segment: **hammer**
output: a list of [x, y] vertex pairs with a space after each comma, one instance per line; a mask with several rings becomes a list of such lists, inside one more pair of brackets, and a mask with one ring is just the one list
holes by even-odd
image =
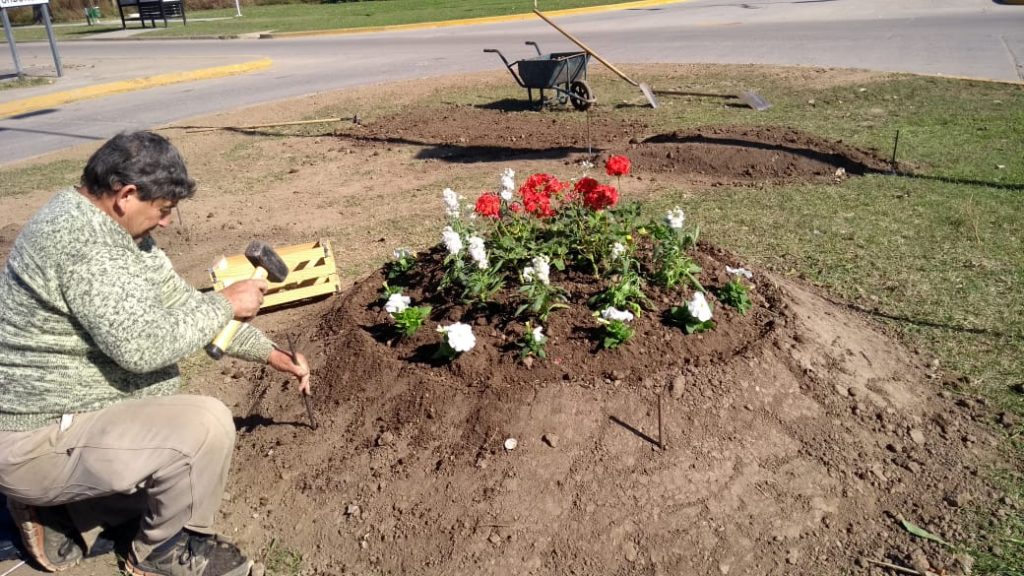
[[[248, 246], [245, 251], [245, 256], [255, 269], [249, 279], [265, 279], [276, 283], [283, 282], [289, 273], [289, 268], [283, 260], [269, 245], [262, 241], [254, 240]], [[215, 360], [219, 360], [235, 337], [242, 323], [236, 320], [232, 319], [206, 348], [208, 355]]]

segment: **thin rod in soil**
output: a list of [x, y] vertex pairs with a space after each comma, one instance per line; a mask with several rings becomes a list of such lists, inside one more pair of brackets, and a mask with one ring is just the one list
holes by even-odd
[[658, 433], [658, 446], [660, 450], [665, 451], [665, 440], [663, 428], [662, 407], [662, 398], [663, 394], [659, 391], [657, 398], [657, 411]]
[[893, 148], [891, 162], [891, 167], [894, 172], [898, 171], [897, 156], [898, 143], [899, 143], [900, 130], [898, 128], [895, 135]]

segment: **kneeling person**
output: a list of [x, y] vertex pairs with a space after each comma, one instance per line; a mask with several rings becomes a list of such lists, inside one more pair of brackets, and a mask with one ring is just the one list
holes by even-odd
[[[17, 238], [0, 280], [0, 486], [30, 554], [45, 570], [60, 570], [76, 564], [104, 528], [135, 520], [140, 525], [125, 560], [127, 572], [143, 576], [244, 576], [252, 563], [234, 546], [215, 535], [213, 527], [224, 489], [236, 436], [231, 413], [223, 403], [211, 397], [178, 394], [180, 379], [176, 362], [202, 349], [232, 318], [245, 319], [257, 314], [267, 286], [264, 280], [237, 282], [218, 293], [202, 294], [183, 281], [150, 236], [152, 229], [169, 225], [173, 208], [196, 191], [179, 152], [165, 138], [147, 131], [118, 135], [104, 144], [87, 162], [79, 187], [62, 190], [31, 218]], [[309, 371], [304, 357], [296, 364], [257, 329], [246, 323], [226, 352], [233, 357], [266, 364], [298, 378], [300, 391], [309, 391]]]

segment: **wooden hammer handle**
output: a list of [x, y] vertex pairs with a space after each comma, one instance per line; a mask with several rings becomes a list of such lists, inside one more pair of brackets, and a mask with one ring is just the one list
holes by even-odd
[[[220, 332], [211, 343], [206, 346], [206, 351], [211, 358], [218, 360], [222, 357], [240, 329], [242, 324], [239, 320], [232, 319]], [[267, 270], [261, 266], [257, 266], [249, 279], [265, 279], [269, 276]]]
[[609, 62], [604, 59], [581, 41], [576, 38], [568, 32], [564, 30], [539, 11], [535, 9], [533, 12], [575, 44], [585, 51], [621, 78], [634, 86], [641, 85], [621, 71]]

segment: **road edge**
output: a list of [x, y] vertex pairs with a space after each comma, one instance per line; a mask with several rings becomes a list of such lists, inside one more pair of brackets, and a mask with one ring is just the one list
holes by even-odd
[[217, 78], [248, 73], [269, 68], [273, 62], [269, 57], [258, 60], [237, 64], [180, 72], [176, 72], [94, 85], [0, 103], [0, 119], [5, 119], [78, 101], [172, 84]]

